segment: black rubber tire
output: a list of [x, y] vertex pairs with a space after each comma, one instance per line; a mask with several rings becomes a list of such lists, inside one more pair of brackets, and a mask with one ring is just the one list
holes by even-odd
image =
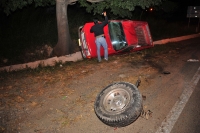
[[86, 57], [85, 54], [84, 54], [82, 49], [81, 46], [79, 46], [81, 53], [83, 59], [87, 58]]
[[142, 97], [137, 87], [134, 85], [130, 83], [124, 82], [119, 82], [110, 85], [103, 89], [99, 94], [96, 99], [94, 106], [94, 110], [97, 116], [101, 121], [107, 125], [114, 127], [123, 127], [129, 125], [135, 121], [140, 115], [143, 109], [142, 101]]

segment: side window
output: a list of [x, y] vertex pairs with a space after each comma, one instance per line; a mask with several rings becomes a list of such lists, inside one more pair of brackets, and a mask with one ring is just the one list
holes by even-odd
[[126, 39], [124, 33], [123, 28], [121, 22], [109, 22], [108, 26], [109, 28], [109, 32], [111, 40], [112, 45], [113, 47], [116, 51], [119, 50], [120, 50], [126, 47], [127, 45]]

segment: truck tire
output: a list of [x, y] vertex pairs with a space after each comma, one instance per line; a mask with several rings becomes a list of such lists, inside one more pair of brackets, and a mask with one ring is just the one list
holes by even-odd
[[103, 89], [99, 94], [96, 99], [94, 106], [94, 110], [97, 116], [101, 121], [107, 125], [114, 127], [123, 127], [129, 125], [135, 121], [140, 115], [143, 109], [142, 102], [142, 97], [137, 87], [134, 85], [130, 83], [124, 82], [119, 82], [110, 85]]
[[86, 56], [82, 48], [80, 47], [81, 54], [83, 59], [87, 58], [86, 57]]

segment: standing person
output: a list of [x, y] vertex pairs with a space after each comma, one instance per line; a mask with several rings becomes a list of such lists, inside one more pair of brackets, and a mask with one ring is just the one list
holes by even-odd
[[96, 19], [93, 20], [95, 25], [91, 27], [90, 32], [93, 33], [94, 33], [96, 40], [95, 38], [96, 47], [97, 45], [97, 50], [98, 62], [101, 62], [101, 58], [100, 51], [101, 46], [103, 46], [104, 50], [104, 58], [107, 62], [108, 60], [108, 48], [105, 38], [103, 29], [105, 25], [106, 26], [108, 23], [108, 18], [105, 11], [104, 13], [103, 11], [103, 14], [105, 18], [105, 19], [102, 23], [98, 23], [100, 22]]

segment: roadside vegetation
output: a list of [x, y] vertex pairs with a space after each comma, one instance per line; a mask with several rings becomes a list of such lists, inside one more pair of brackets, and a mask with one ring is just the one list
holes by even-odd
[[[8, 16], [1, 14], [2, 21], [0, 23], [0, 38], [1, 42], [0, 47], [0, 67], [5, 66], [24, 63], [48, 58], [48, 54], [43, 51], [47, 47], [54, 47], [57, 42], [57, 32], [56, 13], [55, 6], [50, 7], [46, 8], [37, 8], [30, 6], [23, 9], [24, 10], [19, 10]], [[137, 9], [133, 14], [133, 17], [130, 19], [136, 20], [147, 21], [149, 25], [152, 36], [154, 41], [162, 39], [192, 34], [196, 33], [195, 27], [198, 25], [192, 22], [188, 28], [188, 20], [185, 16], [185, 19], [182, 19], [174, 17], [169, 13], [152, 12], [148, 11], [142, 11], [141, 9]], [[68, 11], [69, 24], [71, 37], [76, 44], [74, 52], [79, 51], [78, 42], [78, 36], [77, 32], [79, 26], [84, 25], [84, 23], [91, 21], [94, 17], [103, 18], [99, 15], [95, 15], [87, 13], [84, 8], [79, 7], [79, 5], [72, 5], [74, 6], [69, 6]], [[108, 13], [109, 19], [122, 19]], [[122, 18], [127, 19], [129, 18]]]

